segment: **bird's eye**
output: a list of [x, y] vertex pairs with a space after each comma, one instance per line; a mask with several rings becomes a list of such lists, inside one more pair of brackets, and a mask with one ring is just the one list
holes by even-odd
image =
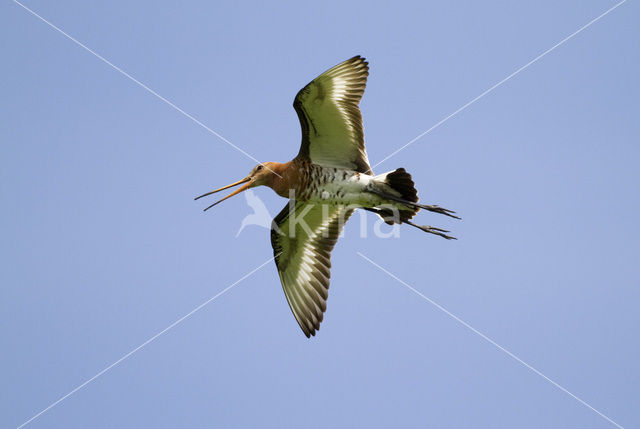
[[262, 165], [258, 165], [256, 168], [256, 171], [260, 171], [264, 168], [263, 167]]

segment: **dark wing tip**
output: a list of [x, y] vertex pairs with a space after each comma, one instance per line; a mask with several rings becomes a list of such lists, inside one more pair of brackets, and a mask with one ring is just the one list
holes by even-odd
[[319, 327], [320, 321], [316, 324], [311, 321], [312, 328], [311, 326], [306, 326], [303, 324], [310, 321], [306, 318], [303, 323], [303, 321], [299, 321], [297, 320], [300, 327], [302, 331], [307, 338], [311, 338], [311, 336], [315, 336], [317, 331], [318, 329], [319, 331], [320, 325]]
[[355, 55], [355, 56], [349, 59], [349, 61], [360, 61], [366, 64], [368, 64], [366, 58], [360, 55]]
[[365, 69], [366, 75], [368, 75], [369, 67], [369, 63], [366, 59], [366, 58], [360, 55], [357, 55], [344, 62], [346, 63], [353, 64], [360, 63]]

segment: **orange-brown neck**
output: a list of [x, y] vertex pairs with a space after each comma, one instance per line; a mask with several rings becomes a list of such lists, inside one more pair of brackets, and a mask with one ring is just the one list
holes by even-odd
[[271, 162], [265, 164], [272, 172], [269, 182], [265, 184], [275, 191], [279, 195], [288, 199], [290, 189], [297, 189], [299, 173], [293, 160], [285, 163]]

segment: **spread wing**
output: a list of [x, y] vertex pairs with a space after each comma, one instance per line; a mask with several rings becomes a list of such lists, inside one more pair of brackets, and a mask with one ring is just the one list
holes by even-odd
[[368, 72], [368, 63], [361, 56], [355, 56], [323, 73], [298, 92], [293, 104], [300, 120], [302, 131], [302, 142], [298, 158], [308, 159], [312, 162], [319, 165], [349, 169], [365, 173], [371, 173], [365, 147], [361, 113], [358, 106], [365, 89]]
[[322, 321], [328, 295], [331, 262], [330, 255], [343, 227], [353, 210], [341, 206], [327, 205], [290, 201], [272, 222], [271, 239], [277, 268], [288, 303], [296, 319], [306, 336], [315, 335]]

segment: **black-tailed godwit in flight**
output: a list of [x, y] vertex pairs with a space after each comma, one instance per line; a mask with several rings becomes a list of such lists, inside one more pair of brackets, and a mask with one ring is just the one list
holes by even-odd
[[196, 199], [239, 185], [238, 189], [205, 209], [209, 209], [222, 201], [247, 189], [259, 186], [267, 186], [290, 201], [272, 222], [271, 241], [277, 268], [287, 301], [298, 323], [307, 337], [314, 335], [322, 322], [328, 296], [331, 263], [330, 254], [347, 220], [355, 209], [359, 208], [376, 213], [388, 224], [407, 224], [447, 239], [452, 239], [444, 229], [414, 224], [410, 219], [421, 209], [457, 218], [454, 212], [435, 205], [420, 205], [411, 175], [402, 168], [374, 176], [366, 154], [362, 121], [359, 104], [365, 89], [369, 65], [361, 56], [356, 56], [322, 73], [297, 93], [293, 105], [299, 118], [302, 130], [302, 142], [298, 155], [287, 163], [267, 162], [255, 166], [247, 177], [232, 184], [205, 194]]

